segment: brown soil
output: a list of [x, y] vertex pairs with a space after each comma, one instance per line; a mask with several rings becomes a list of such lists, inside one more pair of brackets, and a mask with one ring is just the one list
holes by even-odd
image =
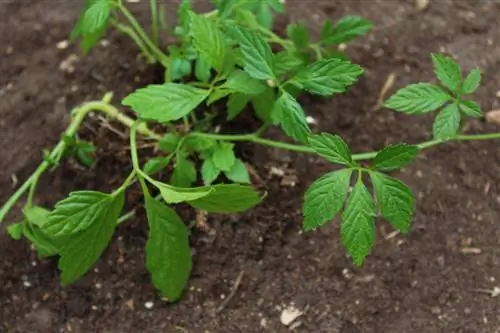
[[[280, 312], [292, 304], [304, 311], [294, 332], [335, 333], [375, 332], [388, 333], [447, 333], [500, 332], [500, 301], [481, 291], [500, 286], [500, 153], [498, 142], [454, 143], [424, 152], [415, 164], [399, 173], [419, 197], [414, 227], [408, 238], [389, 234], [393, 230], [380, 220], [377, 246], [362, 268], [354, 268], [339, 243], [337, 224], [304, 235], [300, 230], [302, 194], [307, 185], [330, 168], [324, 161], [305, 156], [245, 145], [243, 151], [263, 178], [269, 195], [261, 206], [241, 216], [209, 216], [214, 233], [193, 233], [194, 271], [184, 298], [176, 304], [163, 303], [152, 286], [144, 264], [143, 248], [147, 238], [143, 215], [120, 227], [112, 244], [91, 273], [70, 287], [60, 288], [55, 260], [39, 260], [26, 242], [11, 241], [2, 228], [0, 241], [0, 332], [134, 332], [246, 332], [287, 332], [291, 330], [280, 323]], [[384, 110], [373, 111], [380, 90], [390, 72], [397, 76], [394, 88], [433, 77], [429, 53], [444, 50], [452, 54], [468, 69], [478, 65], [486, 74], [477, 96], [485, 110], [498, 108], [500, 49], [500, 5], [490, 1], [431, 1], [426, 11], [418, 11], [413, 1], [311, 1], [287, 1], [291, 19], [304, 20], [317, 29], [324, 18], [336, 19], [344, 15], [361, 15], [376, 22], [376, 30], [368, 37], [357, 41], [347, 50], [353, 60], [367, 68], [366, 74], [350, 92], [331, 101], [304, 100], [305, 110], [318, 119], [317, 129], [341, 134], [357, 152], [377, 149], [389, 142], [420, 142], [429, 136], [431, 117], [410, 118]], [[54, 144], [67, 123], [69, 108], [86, 100], [100, 98], [105, 90], [115, 91], [117, 101], [136, 86], [154, 81], [156, 74], [136, 60], [136, 49], [123, 37], [111, 33], [109, 46], [97, 48], [89, 57], [78, 57], [73, 74], [58, 69], [61, 62], [79, 50], [73, 46], [60, 51], [55, 44], [66, 38], [78, 12], [74, 1], [6, 1], [0, 3], [1, 62], [0, 103], [0, 202], [4, 202], [14, 190], [13, 179], [25, 180], [41, 158], [41, 150]], [[98, 165], [90, 171], [66, 162], [60, 170], [44, 178], [38, 203], [49, 206], [75, 188], [107, 189], [119, 183], [121, 174], [129, 167], [121, 138], [93, 120], [85, 130], [98, 138], [107, 135], [112, 143], [100, 140]], [[280, 185], [284, 180], [269, 174], [270, 167], [286, 168], [288, 176], [297, 176], [297, 186]], [[466, 127], [467, 132], [498, 132], [499, 128], [474, 119]], [[241, 273], [241, 282], [228, 303], [224, 303]], [[463, 248], [476, 248], [478, 253], [464, 253]], [[147, 6], [139, 6], [137, 10], [145, 17]], [[146, 301], [155, 303], [150, 310], [145, 305]]]

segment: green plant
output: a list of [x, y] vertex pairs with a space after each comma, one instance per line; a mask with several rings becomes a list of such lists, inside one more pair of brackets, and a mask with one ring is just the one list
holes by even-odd
[[[59, 256], [62, 284], [69, 284], [84, 275], [97, 260], [110, 241], [116, 226], [134, 216], [135, 210], [121, 216], [125, 191], [137, 181], [142, 188], [149, 227], [149, 239], [146, 246], [146, 264], [152, 276], [153, 284], [171, 301], [179, 298], [189, 277], [192, 266], [187, 227], [171, 207], [183, 202], [197, 210], [212, 213], [242, 212], [260, 203], [263, 196], [250, 186], [250, 178], [244, 163], [234, 152], [234, 143], [245, 141], [276, 148], [319, 155], [339, 168], [319, 178], [306, 191], [304, 203], [304, 229], [311, 230], [323, 225], [341, 213], [341, 241], [356, 264], [360, 265], [370, 252], [375, 240], [375, 217], [381, 215], [403, 234], [409, 232], [415, 207], [415, 199], [408, 187], [388, 174], [409, 164], [422, 149], [450, 141], [499, 139], [500, 133], [469, 135], [457, 134], [465, 116], [480, 117], [480, 105], [464, 97], [474, 92], [480, 84], [480, 70], [472, 70], [464, 80], [459, 67], [452, 58], [435, 54], [433, 58], [436, 75], [443, 87], [429, 83], [418, 83], [399, 90], [385, 103], [385, 107], [408, 114], [422, 114], [440, 110], [435, 119], [432, 140], [417, 144], [396, 144], [375, 152], [353, 154], [340, 136], [327, 133], [312, 134], [297, 96], [304, 92], [320, 96], [330, 96], [342, 93], [363, 74], [363, 69], [347, 60], [339, 51], [337, 46], [370, 31], [371, 23], [358, 17], [346, 17], [334, 25], [328, 21], [324, 24], [319, 41], [311, 42], [307, 27], [295, 23], [288, 26], [286, 39], [272, 32], [273, 11], [283, 12], [283, 5], [276, 0], [248, 1], [222, 0], [214, 1], [217, 10], [201, 15], [193, 12], [188, 1], [183, 1], [179, 8], [179, 24], [173, 29], [166, 25], [156, 0], [151, 0], [151, 39], [120, 0], [87, 0], [85, 8], [72, 34], [72, 38], [81, 38], [84, 51], [88, 51], [110, 25], [131, 37], [148, 61], [161, 63], [165, 68], [165, 83], [141, 88], [127, 96], [121, 103], [135, 111], [138, 119], [132, 119], [111, 105], [111, 94], [107, 94], [102, 101], [87, 102], [73, 110], [71, 123], [54, 149], [44, 154], [44, 161], [0, 210], [1, 222], [16, 202], [28, 191], [23, 211], [24, 220], [7, 228], [14, 239], [28, 238], [42, 256]], [[74, 191], [51, 210], [35, 205], [33, 201], [39, 178], [50, 168], [56, 166], [65, 155], [75, 156], [87, 166], [93, 162], [94, 146], [78, 139], [77, 132], [89, 111], [98, 111], [130, 128], [131, 171], [121, 186], [110, 193], [91, 191]], [[243, 112], [253, 112], [263, 123], [255, 133], [221, 134], [214, 129], [213, 120], [219, 109], [212, 106], [225, 103], [227, 111], [222, 113], [229, 122]], [[136, 138], [138, 134], [155, 143], [163, 153], [140, 165]], [[263, 135], [269, 126], [279, 126], [296, 144], [266, 139]], [[178, 44], [169, 46], [166, 53], [160, 44], [162, 32], [169, 32], [178, 37]], [[170, 166], [174, 168], [167, 183], [157, 180], [154, 175]], [[147, 122], [156, 124], [154, 132], [147, 126]], [[366, 184], [368, 180], [374, 190], [371, 194]]]

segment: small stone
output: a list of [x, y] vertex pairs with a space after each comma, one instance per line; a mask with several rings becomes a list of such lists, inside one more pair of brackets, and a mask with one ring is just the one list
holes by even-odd
[[101, 289], [102, 288], [102, 284], [100, 283], [96, 283], [95, 285], [96, 289]]
[[106, 47], [109, 46], [110, 42], [109, 41], [105, 39], [101, 39], [100, 42], [99, 42], [102, 47]]
[[445, 264], [445, 260], [444, 256], [441, 255], [436, 258], [436, 263], [441, 267], [443, 267]]
[[134, 299], [129, 299], [129, 300], [125, 302], [125, 304], [130, 310], [134, 310], [135, 308], [135, 304], [133, 300]]
[[496, 92], [496, 97], [500, 98], [500, 90]]
[[498, 125], [500, 125], [500, 109], [496, 109], [498, 110], [493, 110], [486, 113], [485, 117], [486, 117], [487, 122], [492, 123]]
[[68, 48], [69, 44], [69, 41], [67, 40], [63, 40], [59, 42], [56, 45], [57, 48], [61, 50]]
[[151, 309], [154, 307], [154, 302], [150, 301], [146, 302], [145, 302], [144, 306], [146, 307], [144, 308]]
[[418, 10], [423, 11], [428, 8], [430, 0], [416, 0], [416, 6]]
[[23, 282], [23, 285], [27, 288], [29, 288], [33, 285], [28, 281], [27, 280]]
[[267, 328], [267, 320], [266, 318], [262, 318], [260, 321], [260, 326], [264, 328]]
[[302, 315], [303, 313], [302, 311], [292, 306], [286, 307], [288, 308], [283, 309], [280, 316], [280, 320], [283, 325], [288, 326], [293, 323], [296, 319]]
[[314, 125], [318, 124], [317, 123], [316, 119], [310, 116], [307, 116], [306, 118], [306, 122], [309, 124]]

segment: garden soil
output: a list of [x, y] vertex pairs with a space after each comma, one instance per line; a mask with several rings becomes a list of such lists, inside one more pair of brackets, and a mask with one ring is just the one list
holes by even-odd
[[[209, 230], [192, 230], [194, 268], [186, 292], [177, 304], [164, 303], [153, 287], [143, 261], [147, 230], [143, 213], [119, 227], [111, 245], [89, 274], [73, 285], [61, 288], [55, 259], [39, 259], [26, 241], [12, 241], [3, 229], [0, 233], [0, 332], [145, 333], [255, 333], [260, 332], [363, 333], [500, 333], [500, 297], [494, 298], [500, 286], [500, 141], [449, 144], [424, 151], [414, 164], [396, 174], [409, 184], [418, 198], [418, 207], [411, 233], [406, 237], [396, 234], [385, 221], [378, 221], [378, 244], [361, 268], [354, 267], [339, 243], [338, 221], [312, 233], [301, 232], [302, 195], [307, 186], [331, 167], [316, 157], [242, 144], [239, 154], [257, 171], [255, 181], [267, 195], [262, 205], [242, 215], [208, 216]], [[430, 53], [443, 51], [452, 54], [468, 70], [478, 66], [486, 73], [477, 95], [484, 111], [500, 108], [500, 3], [493, 1], [446, 1], [359, 0], [323, 1], [287, 1], [288, 14], [277, 22], [280, 27], [290, 20], [308, 22], [316, 35], [324, 18], [335, 20], [345, 15], [360, 15], [376, 22], [373, 33], [348, 45], [347, 52], [353, 61], [366, 68], [366, 73], [348, 93], [328, 100], [304, 97], [304, 109], [318, 121], [313, 130], [339, 133], [357, 153], [379, 149], [388, 143], [424, 141], [431, 133], [432, 115], [411, 118], [377, 107], [377, 101], [389, 77], [395, 78], [388, 94], [411, 82], [433, 80]], [[138, 86], [159, 81], [158, 71], [143, 64], [137, 57], [137, 48], [124, 37], [111, 32], [100, 46], [84, 58], [76, 45], [63, 45], [79, 11], [77, 0], [4, 0], [0, 2], [0, 201], [4, 202], [42, 159], [42, 152], [57, 141], [68, 122], [70, 109], [81, 102], [101, 98], [106, 91], [115, 92], [115, 103]], [[84, 125], [83, 134], [98, 140], [98, 164], [89, 170], [68, 159], [60, 168], [43, 178], [36, 202], [50, 206], [76, 188], [108, 190], [117, 185], [130, 167], [124, 127], [94, 116]], [[500, 131], [500, 127], [478, 119], [467, 122], [464, 130], [468, 133]], [[130, 209], [141, 203], [137, 190], [130, 191], [127, 201]], [[223, 131], [252, 130], [239, 121], [224, 127]], [[146, 23], [147, 4], [132, 4], [133, 8]], [[282, 322], [283, 316], [295, 311], [298, 316], [288, 328]], [[272, 130], [266, 136], [282, 138], [278, 130]], [[193, 214], [181, 209], [182, 216], [189, 220]]]

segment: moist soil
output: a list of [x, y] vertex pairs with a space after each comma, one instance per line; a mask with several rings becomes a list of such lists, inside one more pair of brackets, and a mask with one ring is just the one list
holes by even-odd
[[[209, 231], [192, 230], [194, 269], [185, 294], [176, 305], [163, 302], [151, 284], [142, 255], [147, 233], [144, 213], [120, 226], [112, 243], [92, 271], [73, 286], [60, 287], [55, 259], [39, 259], [26, 241], [12, 241], [2, 228], [0, 239], [0, 332], [140, 332], [219, 333], [232, 332], [397, 333], [449, 333], [500, 332], [500, 300], [487, 291], [500, 287], [500, 152], [497, 141], [446, 144], [423, 152], [416, 162], [396, 175], [408, 183], [418, 197], [418, 207], [411, 233], [406, 237], [394, 233], [384, 221], [379, 221], [377, 246], [361, 268], [354, 267], [340, 245], [337, 221], [315, 232], [301, 232], [302, 193], [311, 182], [331, 168], [321, 159], [245, 144], [240, 147], [241, 156], [254, 167], [268, 196], [262, 205], [242, 215], [208, 216]], [[430, 52], [444, 51], [455, 56], [467, 71], [477, 66], [485, 72], [483, 84], [476, 95], [484, 110], [498, 109], [500, 50], [500, 4], [490, 1], [431, 1], [423, 11], [418, 9], [415, 1], [309, 1], [287, 1], [288, 14], [279, 21], [279, 26], [291, 20], [308, 22], [317, 34], [323, 19], [337, 19], [344, 15], [361, 15], [377, 23], [372, 34], [349, 45], [347, 51], [352, 60], [366, 68], [366, 74], [347, 94], [326, 100], [303, 98], [304, 109], [318, 121], [313, 130], [333, 132], [345, 138], [356, 152], [376, 150], [388, 143], [422, 141], [429, 137], [433, 116], [409, 117], [374, 107], [389, 74], [396, 76], [390, 92], [411, 82], [433, 80]], [[126, 38], [112, 32], [99, 47], [84, 58], [74, 44], [62, 49], [55, 46], [66, 38], [79, 12], [75, 1], [29, 1], [5, 0], [0, 3], [0, 98], [0, 199], [2, 203], [39, 163], [42, 149], [52, 147], [67, 124], [70, 109], [81, 102], [101, 98], [105, 90], [115, 92], [115, 103], [136, 87], [158, 81], [158, 73], [137, 59], [137, 49]], [[98, 142], [98, 164], [89, 171], [68, 160], [56, 171], [44, 177], [38, 195], [38, 204], [50, 206], [76, 188], [108, 190], [118, 184], [130, 166], [122, 127], [95, 117], [86, 122], [83, 132]], [[469, 133], [496, 131], [500, 128], [480, 120], [469, 121], [464, 130]], [[303, 313], [289, 328], [279, 321], [283, 311], [293, 306]], [[147, 4], [134, 4], [133, 8], [145, 22]], [[140, 203], [140, 197], [132, 190], [128, 198], [129, 209]], [[245, 123], [237, 121], [224, 130], [245, 129]], [[277, 130], [266, 135], [282, 138]]]

